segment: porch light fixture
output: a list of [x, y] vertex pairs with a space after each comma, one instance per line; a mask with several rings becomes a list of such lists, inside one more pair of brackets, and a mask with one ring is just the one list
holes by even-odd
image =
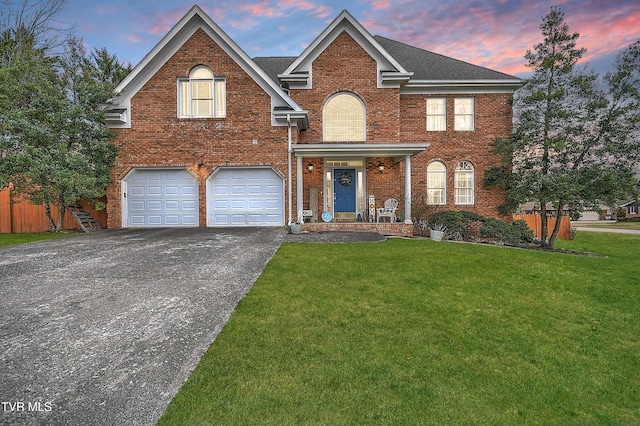
[[308, 172], [311, 173], [313, 172], [314, 168], [313, 164], [311, 163], [310, 162], [307, 166]]
[[379, 162], [378, 165], [378, 170], [381, 175], [384, 171], [384, 167], [385, 168], [383, 163], [381, 162]]

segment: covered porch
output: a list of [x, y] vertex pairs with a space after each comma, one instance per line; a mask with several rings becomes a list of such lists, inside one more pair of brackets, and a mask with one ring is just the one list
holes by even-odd
[[[427, 148], [429, 144], [385, 144], [344, 143], [340, 144], [296, 144], [291, 147], [296, 159], [296, 195], [295, 218], [298, 223], [304, 222], [304, 230], [313, 232], [336, 231], [361, 231], [376, 232], [387, 235], [411, 236], [413, 232], [411, 209], [411, 158]], [[378, 217], [378, 211], [390, 197], [400, 201], [394, 216]], [[290, 216], [290, 223], [294, 222]]]

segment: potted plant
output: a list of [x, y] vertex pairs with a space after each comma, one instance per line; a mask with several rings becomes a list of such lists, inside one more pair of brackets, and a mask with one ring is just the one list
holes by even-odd
[[296, 222], [291, 223], [290, 226], [290, 231], [292, 234], [296, 234], [296, 235], [301, 233], [304, 220], [303, 214], [301, 211], [298, 215]]
[[446, 227], [441, 223], [435, 223], [431, 226], [430, 233], [430, 238], [434, 241], [441, 241], [444, 239], [446, 232]]
[[302, 223], [294, 222], [290, 224], [290, 232], [293, 234], [300, 234], [302, 229]]

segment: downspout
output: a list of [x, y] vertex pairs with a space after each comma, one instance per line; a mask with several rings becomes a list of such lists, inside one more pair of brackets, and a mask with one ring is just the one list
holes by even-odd
[[291, 118], [290, 114], [287, 114], [288, 134], [288, 226], [291, 226], [292, 222], [292, 165], [291, 161], [292, 149], [292, 137]]

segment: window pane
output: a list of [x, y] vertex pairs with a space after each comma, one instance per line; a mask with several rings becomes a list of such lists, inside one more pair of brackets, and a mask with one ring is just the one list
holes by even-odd
[[212, 116], [212, 100], [201, 100], [193, 99], [193, 116], [204, 117], [208, 117]]
[[190, 100], [189, 87], [189, 80], [183, 80], [179, 82], [179, 94], [180, 100], [179, 98], [180, 117], [190, 116], [189, 104]]
[[455, 115], [454, 119], [455, 131], [468, 131], [474, 129], [474, 107], [473, 98], [456, 98], [454, 102], [454, 107]]
[[193, 86], [193, 93], [192, 95], [194, 99], [212, 99], [212, 81], [194, 81]]
[[456, 166], [455, 175], [455, 204], [465, 204], [469, 205], [474, 203], [474, 169], [472, 164], [467, 161], [462, 161]]
[[213, 75], [211, 71], [208, 69], [202, 66], [200, 66], [200, 67], [193, 71], [191, 75], [192, 80], [193, 79], [213, 79]]
[[446, 111], [445, 107], [446, 103], [444, 98], [431, 98], [427, 100], [427, 131], [442, 131], [446, 130]]
[[365, 113], [362, 103], [354, 95], [348, 94], [340, 94], [330, 99], [325, 107], [324, 116], [324, 140], [329, 141], [365, 141]]
[[427, 166], [427, 204], [446, 204], [446, 168], [442, 162], [434, 161]]
[[222, 117], [226, 116], [226, 84], [225, 80], [216, 80], [215, 85], [215, 93], [216, 97], [215, 101], [216, 109], [216, 114], [215, 112], [216, 117]]

